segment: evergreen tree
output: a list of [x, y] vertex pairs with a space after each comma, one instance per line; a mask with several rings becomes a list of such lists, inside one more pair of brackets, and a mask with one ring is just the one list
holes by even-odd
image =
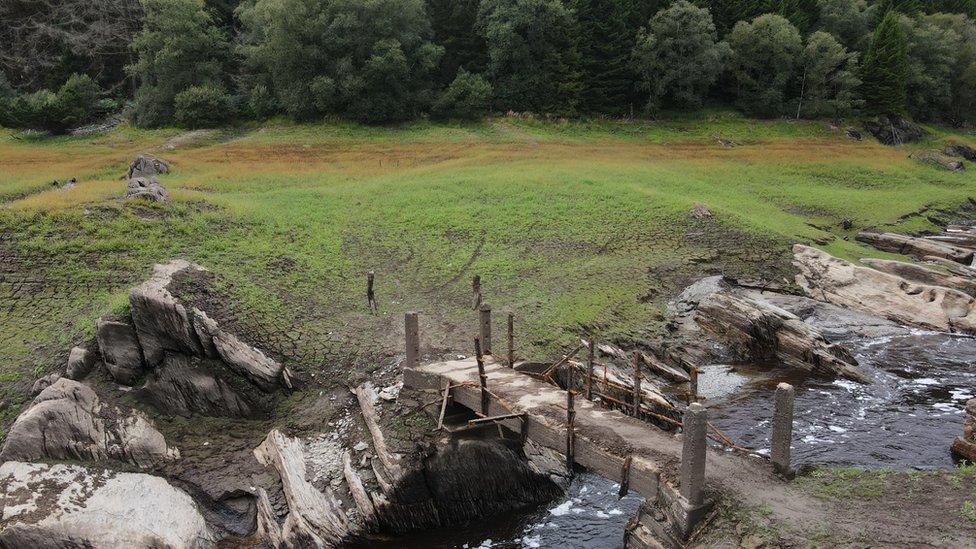
[[966, 15], [971, 19], [976, 20], [976, 0], [931, 0], [928, 4], [926, 12], [931, 13], [945, 13], [962, 14]]
[[788, 20], [802, 33], [807, 33], [819, 17], [819, 9], [815, 0], [778, 0], [776, 8], [776, 12]]
[[586, 112], [619, 115], [628, 112], [633, 79], [629, 63], [630, 53], [634, 43], [634, 34], [627, 31], [627, 15], [621, 3], [615, 0], [575, 0], [574, 6], [578, 23], [578, 48], [580, 59], [580, 109]]
[[476, 28], [480, 0], [426, 0], [426, 6], [432, 29], [434, 42], [445, 49], [439, 70], [438, 82], [443, 85], [451, 83], [460, 70], [470, 73], [483, 73], [487, 66], [487, 46], [483, 37]]
[[817, 24], [817, 28], [830, 34], [849, 50], [863, 53], [870, 41], [870, 31], [876, 18], [875, 13], [876, 6], [869, 6], [865, 0], [818, 0], [819, 19]]
[[836, 117], [845, 115], [861, 104], [856, 93], [861, 81], [856, 77], [857, 67], [857, 54], [848, 52], [832, 35], [822, 31], [816, 31], [809, 36], [801, 59], [802, 71], [797, 109], [797, 117], [817, 118], [822, 117]]
[[861, 93], [865, 103], [865, 111], [870, 114], [900, 114], [905, 111], [907, 96], [906, 79], [908, 70], [907, 47], [906, 37], [899, 22], [899, 15], [894, 11], [888, 11], [875, 31], [864, 59], [861, 74]]
[[693, 0], [696, 5], [708, 9], [711, 14], [719, 36], [726, 36], [738, 21], [749, 21], [762, 14], [777, 10], [778, 2], [771, 0]]

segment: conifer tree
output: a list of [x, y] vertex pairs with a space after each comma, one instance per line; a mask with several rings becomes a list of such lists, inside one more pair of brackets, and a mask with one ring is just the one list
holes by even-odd
[[865, 111], [870, 114], [900, 114], [904, 112], [906, 103], [906, 79], [908, 66], [906, 37], [899, 23], [897, 12], [889, 10], [874, 33], [863, 63], [861, 77], [862, 83], [861, 90], [865, 105]]
[[634, 44], [635, 32], [628, 32], [627, 17], [623, 4], [615, 0], [575, 0], [574, 5], [578, 23], [578, 48], [580, 59], [580, 109], [586, 112], [619, 115], [628, 111], [633, 79], [633, 75], [629, 67], [630, 52]]

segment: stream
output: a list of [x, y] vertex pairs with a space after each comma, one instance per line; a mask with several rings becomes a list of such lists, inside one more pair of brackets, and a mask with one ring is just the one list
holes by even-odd
[[795, 467], [806, 465], [858, 466], [871, 468], [928, 469], [952, 467], [954, 463], [949, 448], [953, 439], [961, 433], [965, 402], [976, 395], [976, 369], [972, 366], [976, 351], [976, 338], [912, 329], [895, 334], [871, 338], [852, 338], [843, 342], [873, 381], [865, 386], [845, 379], [831, 380], [805, 376], [803, 372], [785, 371], [777, 367], [712, 365], [700, 369], [700, 392], [707, 400], [711, 421], [738, 443], [768, 452], [773, 392], [777, 383], [785, 381], [796, 387], [793, 442], [793, 462]]

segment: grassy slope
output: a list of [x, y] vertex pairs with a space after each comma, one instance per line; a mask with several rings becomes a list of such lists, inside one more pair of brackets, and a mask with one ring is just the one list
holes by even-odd
[[[267, 340], [303, 371], [342, 371], [398, 349], [402, 311], [413, 308], [424, 312], [422, 327], [429, 347], [467, 350], [474, 316], [469, 309], [469, 277], [480, 272], [487, 299], [500, 313], [515, 310], [522, 355], [543, 356], [571, 343], [580, 331], [593, 329], [605, 337], [643, 339], [659, 329], [665, 301], [680, 283], [706, 273], [788, 276], [788, 243], [819, 241], [831, 252], [850, 258], [878, 254], [845, 239], [867, 225], [892, 225], [916, 231], [930, 223], [922, 216], [901, 217], [925, 207], [952, 209], [976, 194], [976, 176], [938, 171], [905, 158], [909, 150], [851, 141], [822, 123], [759, 122], [717, 113], [657, 123], [547, 123], [506, 118], [455, 127], [420, 123], [394, 128], [372, 128], [334, 123], [299, 126], [283, 123], [212, 133], [170, 149], [160, 148], [180, 131], [119, 129], [105, 136], [23, 141], [0, 129], [0, 272], [0, 378], [6, 398], [20, 404], [26, 384], [39, 374], [60, 368], [70, 346], [91, 337], [94, 318], [125, 305], [126, 289], [146, 276], [154, 262], [182, 256], [217, 271], [245, 321], [265, 328]], [[134, 152], [153, 149], [174, 163], [175, 172], [163, 178], [173, 200], [165, 206], [122, 203], [125, 182], [118, 179]], [[365, 309], [363, 272], [375, 270], [382, 315], [372, 318]], [[699, 202], [716, 214], [711, 220], [692, 220], [687, 212]], [[50, 187], [51, 180], [78, 177], [79, 186], [64, 192]], [[716, 137], [734, 140], [739, 146], [723, 149]], [[844, 217], [855, 221], [851, 231], [840, 228]]]

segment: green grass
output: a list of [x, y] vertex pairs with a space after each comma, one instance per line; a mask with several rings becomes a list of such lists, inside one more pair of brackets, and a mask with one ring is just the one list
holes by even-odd
[[[441, 125], [423, 121], [383, 129], [338, 122], [302, 125], [281, 121], [211, 132], [167, 150], [165, 144], [182, 133], [173, 129], [145, 131], [124, 126], [98, 137], [21, 140], [0, 131], [0, 247], [16, 278], [36, 281], [29, 290], [1, 281], [0, 352], [1, 368], [24, 376], [61, 367], [71, 345], [89, 340], [95, 317], [125, 308], [126, 290], [148, 274], [153, 263], [183, 256], [220, 274], [220, 284], [249, 322], [283, 333], [316, 351], [295, 359], [299, 369], [348, 371], [399, 349], [398, 331], [404, 310], [421, 310], [426, 348], [467, 351], [475, 317], [469, 306], [470, 276], [481, 274], [486, 298], [498, 313], [515, 312], [520, 355], [540, 359], [568, 346], [585, 330], [618, 340], [645, 340], [661, 330], [665, 301], [685, 282], [708, 273], [790, 278], [789, 244], [815, 241], [841, 257], [886, 256], [852, 241], [857, 230], [874, 225], [916, 231], [933, 227], [917, 210], [955, 209], [976, 194], [976, 176], [939, 171], [907, 159], [908, 148], [887, 148], [872, 141], [853, 142], [823, 122], [757, 121], [718, 111], [648, 122], [566, 122], [503, 118], [468, 124]], [[174, 173], [162, 178], [173, 199], [163, 206], [121, 202], [126, 183], [118, 178], [133, 154], [152, 149], [174, 162]], [[382, 315], [373, 318], [365, 310], [364, 272], [375, 270]], [[66, 193], [50, 188], [50, 181], [78, 177], [79, 185]], [[699, 202], [712, 210], [712, 219], [693, 220], [688, 213]], [[15, 381], [3, 385], [10, 396], [23, 390]], [[720, 146], [718, 137], [738, 143], [734, 148]], [[968, 138], [939, 132], [938, 139]], [[845, 217], [853, 220], [853, 229], [842, 229]]]

